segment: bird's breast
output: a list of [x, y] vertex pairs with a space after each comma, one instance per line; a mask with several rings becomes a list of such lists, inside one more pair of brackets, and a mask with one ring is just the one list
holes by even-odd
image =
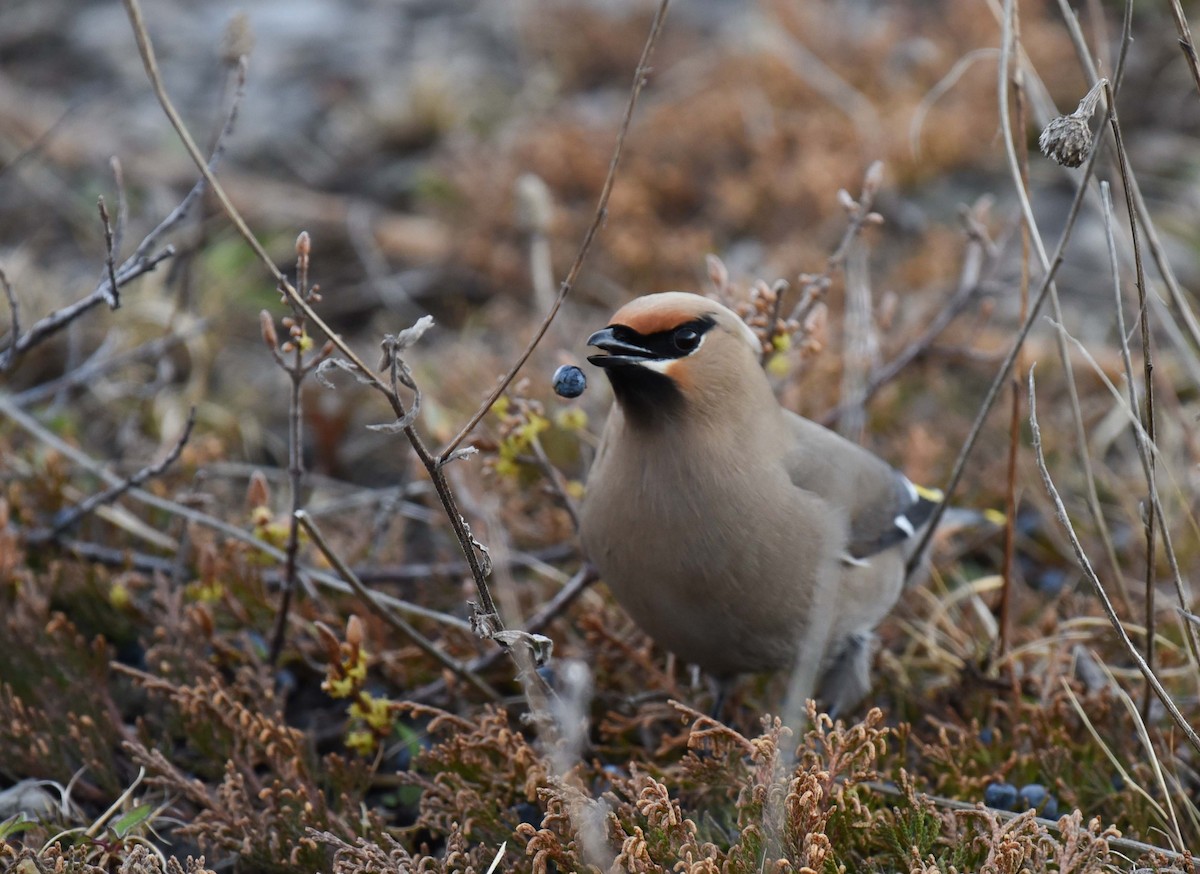
[[812, 495], [792, 486], [783, 468], [751, 454], [716, 457], [669, 447], [640, 445], [622, 453], [604, 452], [590, 477], [581, 515], [581, 535], [586, 553], [620, 602], [646, 632], [682, 658], [719, 675], [778, 668], [793, 658], [798, 645], [824, 618], [836, 572], [835, 557], [846, 538], [844, 521]]

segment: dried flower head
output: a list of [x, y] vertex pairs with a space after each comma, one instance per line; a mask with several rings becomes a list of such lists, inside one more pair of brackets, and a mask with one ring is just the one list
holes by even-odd
[[1097, 82], [1083, 99], [1075, 111], [1069, 115], [1056, 117], [1044, 129], [1039, 139], [1039, 146], [1043, 154], [1061, 165], [1074, 168], [1080, 166], [1090, 154], [1093, 144], [1090, 121], [1107, 80], [1102, 79]]

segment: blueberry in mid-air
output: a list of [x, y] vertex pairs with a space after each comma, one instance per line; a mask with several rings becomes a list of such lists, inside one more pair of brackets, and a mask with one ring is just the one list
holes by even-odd
[[553, 376], [553, 386], [556, 394], [565, 398], [575, 398], [580, 396], [586, 388], [586, 377], [582, 370], [574, 365], [562, 365], [555, 372]]

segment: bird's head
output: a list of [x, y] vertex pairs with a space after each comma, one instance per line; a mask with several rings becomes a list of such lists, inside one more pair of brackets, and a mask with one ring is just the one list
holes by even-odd
[[691, 293], [669, 292], [639, 297], [618, 310], [607, 327], [589, 336], [587, 343], [604, 351], [587, 359], [606, 371], [618, 402], [634, 423], [648, 426], [681, 417], [688, 408], [704, 413], [729, 412], [731, 404], [766, 387], [766, 379], [758, 364], [759, 342], [748, 326], [730, 309], [714, 301]]

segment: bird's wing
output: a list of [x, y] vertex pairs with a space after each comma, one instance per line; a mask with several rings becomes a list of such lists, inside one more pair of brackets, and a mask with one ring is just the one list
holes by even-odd
[[917, 536], [941, 500], [940, 493], [915, 486], [904, 475], [864, 448], [809, 420], [788, 412], [787, 419], [792, 442], [785, 455], [785, 465], [792, 482], [799, 487], [817, 494], [830, 503], [835, 510], [846, 513], [849, 528], [848, 561], [860, 561]]

